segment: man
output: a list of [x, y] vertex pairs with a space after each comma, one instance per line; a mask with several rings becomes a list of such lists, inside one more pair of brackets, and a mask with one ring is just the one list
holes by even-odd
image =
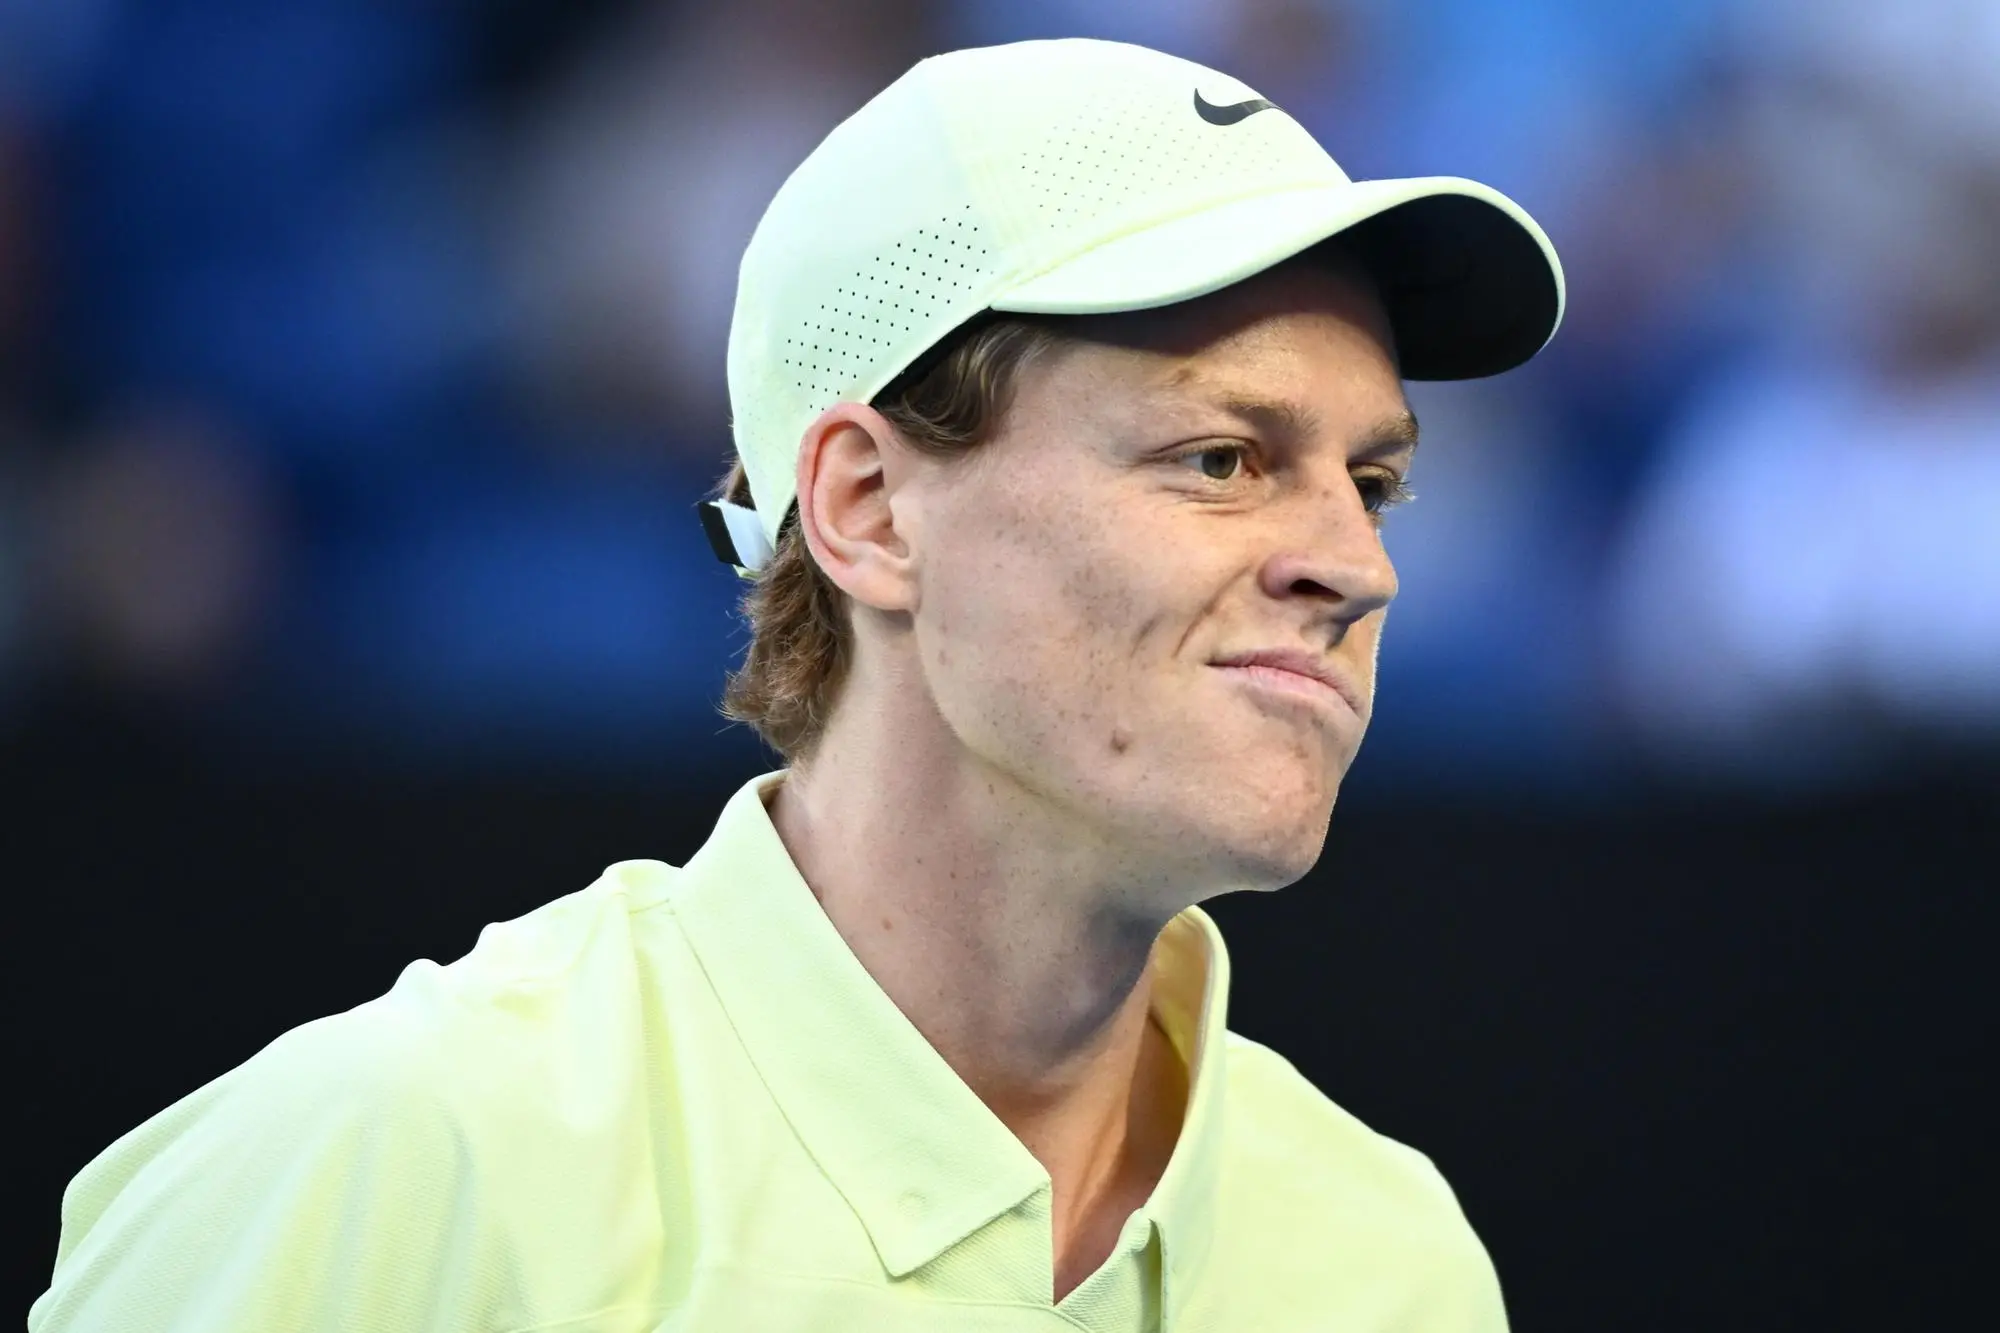
[[1376, 644], [1395, 580], [1377, 531], [1416, 447], [1400, 379], [1491, 374], [1532, 356], [1560, 318], [1561, 274], [1545, 237], [1514, 205], [1482, 186], [1448, 179], [1352, 184], [1284, 112], [1217, 72], [1133, 47], [1079, 40], [959, 52], [922, 63], [832, 133], [778, 193], [744, 256], [729, 356], [740, 469], [707, 521], [725, 555], [752, 576], [753, 647], [728, 696], [790, 764], [741, 788], [686, 868], [624, 862], [591, 887], [487, 932], [457, 964], [414, 963], [386, 997], [296, 1030], [115, 1143], [71, 1184], [54, 1283], [30, 1316], [31, 1328], [568, 1330], [1501, 1329], [1493, 1268], [1431, 1164], [1344, 1115], [1276, 1054], [1225, 1031], [1227, 956], [1200, 900], [1294, 881], [1313, 864], [1369, 711]]

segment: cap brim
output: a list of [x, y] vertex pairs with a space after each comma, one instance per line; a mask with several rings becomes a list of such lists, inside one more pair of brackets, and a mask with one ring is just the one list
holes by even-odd
[[1513, 200], [1477, 182], [1449, 176], [1360, 182], [1249, 197], [1114, 238], [1006, 291], [990, 304], [998, 311], [1052, 314], [1096, 314], [1145, 309], [1194, 298], [1224, 288], [1338, 235], [1375, 277], [1386, 303], [1402, 375], [1411, 380], [1457, 380], [1497, 374], [1527, 361], [1551, 338], [1561, 320], [1566, 295], [1560, 262], [1544, 231]]

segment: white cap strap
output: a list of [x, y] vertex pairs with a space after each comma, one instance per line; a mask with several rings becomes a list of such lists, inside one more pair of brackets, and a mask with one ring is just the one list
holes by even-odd
[[702, 502], [698, 509], [704, 529], [719, 559], [736, 567], [742, 576], [749, 577], [769, 564], [774, 554], [774, 547], [764, 531], [756, 510], [725, 501]]

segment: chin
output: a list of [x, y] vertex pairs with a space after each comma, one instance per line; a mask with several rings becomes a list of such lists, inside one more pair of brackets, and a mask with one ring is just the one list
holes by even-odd
[[1324, 847], [1324, 827], [1319, 836], [1277, 853], [1247, 858], [1240, 881], [1243, 888], [1253, 891], [1270, 892], [1284, 888], [1302, 879], [1317, 864]]
[[1274, 891], [1296, 882], [1311, 870], [1323, 852], [1330, 821], [1332, 801], [1328, 799], [1300, 808], [1279, 801], [1236, 812], [1241, 816], [1227, 828], [1215, 830], [1221, 878], [1235, 890]]

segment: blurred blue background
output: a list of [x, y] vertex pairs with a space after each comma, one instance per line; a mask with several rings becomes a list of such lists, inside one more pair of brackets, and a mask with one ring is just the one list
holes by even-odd
[[1529, 369], [1489, 382], [1413, 389], [1427, 438], [1413, 505], [1389, 524], [1405, 587], [1387, 634], [1378, 720], [1356, 778], [1386, 790], [1537, 791], [1596, 800], [1670, 784], [1780, 796], [1870, 784], [2000, 751], [2000, 87], [2000, 7], [1980, 0], [1684, 0], [1632, 6], [1577, 0], [736, 0], [727, 6], [623, 0], [0, 0], [0, 731], [111, 714], [172, 731], [192, 751], [289, 767], [333, 760], [437, 770], [505, 765], [651, 775], [694, 754], [755, 749], [714, 714], [723, 674], [745, 640], [731, 613], [737, 582], [708, 554], [690, 509], [729, 460], [723, 352], [737, 257], [768, 195], [826, 129], [921, 55], [953, 46], [1068, 33], [1132, 39], [1236, 71], [1306, 123], [1353, 175], [1468, 174], [1510, 192], [1542, 220], [1565, 257], [1573, 297], [1565, 329]]

